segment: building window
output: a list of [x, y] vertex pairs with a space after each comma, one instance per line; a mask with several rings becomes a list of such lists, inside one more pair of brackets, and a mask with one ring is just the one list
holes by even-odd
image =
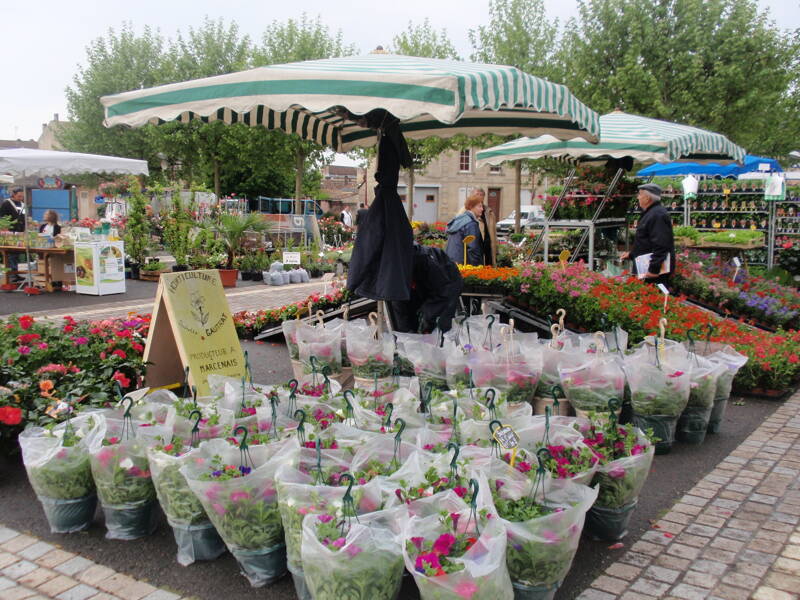
[[502, 174], [502, 170], [501, 166], [497, 165], [498, 166], [492, 165], [491, 165], [489, 169], [489, 173], [492, 174]]
[[425, 201], [428, 202], [432, 203], [435, 202], [435, 195], [431, 194], [427, 194], [429, 195], [426, 195]]
[[471, 170], [471, 149], [460, 150], [459, 163], [459, 170], [462, 172], [467, 172]]

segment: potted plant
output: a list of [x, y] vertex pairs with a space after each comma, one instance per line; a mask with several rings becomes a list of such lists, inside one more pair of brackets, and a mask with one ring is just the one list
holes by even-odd
[[162, 272], [166, 272], [167, 268], [166, 264], [157, 260], [156, 261], [152, 261], [140, 267], [139, 278], [146, 281], [158, 281]]
[[176, 263], [172, 270], [176, 272], [189, 270], [188, 257], [190, 250], [190, 237], [193, 221], [186, 209], [182, 206], [179, 193], [173, 193], [172, 198], [172, 205], [170, 210], [163, 222], [163, 239], [167, 249], [175, 259]]
[[146, 215], [146, 200], [135, 177], [131, 177], [129, 189], [131, 194], [128, 203], [128, 218], [124, 235], [125, 251], [130, 259], [130, 266], [131, 278], [138, 278], [140, 265], [144, 264], [149, 248], [150, 230]]
[[224, 246], [227, 256], [225, 267], [218, 270], [224, 287], [235, 287], [238, 276], [238, 271], [234, 266], [235, 259], [242, 246], [246, 233], [252, 231], [260, 232], [267, 228], [267, 224], [262, 218], [260, 214], [252, 213], [244, 215], [222, 214], [215, 229]]

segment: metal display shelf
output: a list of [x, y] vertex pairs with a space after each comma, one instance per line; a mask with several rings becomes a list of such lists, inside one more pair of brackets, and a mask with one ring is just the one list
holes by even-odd
[[543, 241], [544, 263], [549, 262], [549, 234], [552, 229], [566, 230], [577, 229], [583, 229], [588, 230], [587, 252], [588, 250], [587, 265], [594, 266], [595, 244], [595, 240], [597, 232], [604, 229], [624, 228], [626, 224], [626, 218], [600, 218], [595, 221], [587, 220], [561, 220], [545, 222], [543, 225]]

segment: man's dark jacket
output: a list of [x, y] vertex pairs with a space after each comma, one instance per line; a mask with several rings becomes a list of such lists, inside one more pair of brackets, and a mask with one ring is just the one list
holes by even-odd
[[7, 199], [0, 202], [0, 217], [10, 217], [13, 219], [11, 227], [11, 231], [17, 232], [21, 232], [25, 231], [25, 217], [23, 212], [18, 209], [11, 199]]
[[656, 201], [651, 204], [642, 215], [637, 226], [633, 247], [630, 253], [631, 261], [641, 255], [652, 253], [649, 269], [650, 273], [659, 274], [664, 260], [670, 256], [670, 275], [675, 271], [675, 259], [674, 240], [671, 217], [668, 211], [660, 202]]

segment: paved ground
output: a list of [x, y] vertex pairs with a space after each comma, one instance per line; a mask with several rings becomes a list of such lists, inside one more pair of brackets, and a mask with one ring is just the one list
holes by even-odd
[[[65, 315], [70, 315], [79, 320], [90, 319], [100, 319], [125, 315], [130, 312], [147, 313], [152, 311], [157, 284], [149, 282], [133, 281], [129, 292], [123, 295], [101, 296], [89, 296], [66, 293], [45, 294], [29, 297], [23, 294], [0, 294], [0, 316], [11, 314], [28, 314], [40, 318], [60, 318]], [[331, 284], [316, 280], [309, 283], [275, 287], [267, 286], [262, 283], [240, 282], [239, 287], [226, 289], [226, 293], [232, 313], [244, 310], [255, 310], [277, 307], [304, 299], [316, 291], [322, 291]]]

